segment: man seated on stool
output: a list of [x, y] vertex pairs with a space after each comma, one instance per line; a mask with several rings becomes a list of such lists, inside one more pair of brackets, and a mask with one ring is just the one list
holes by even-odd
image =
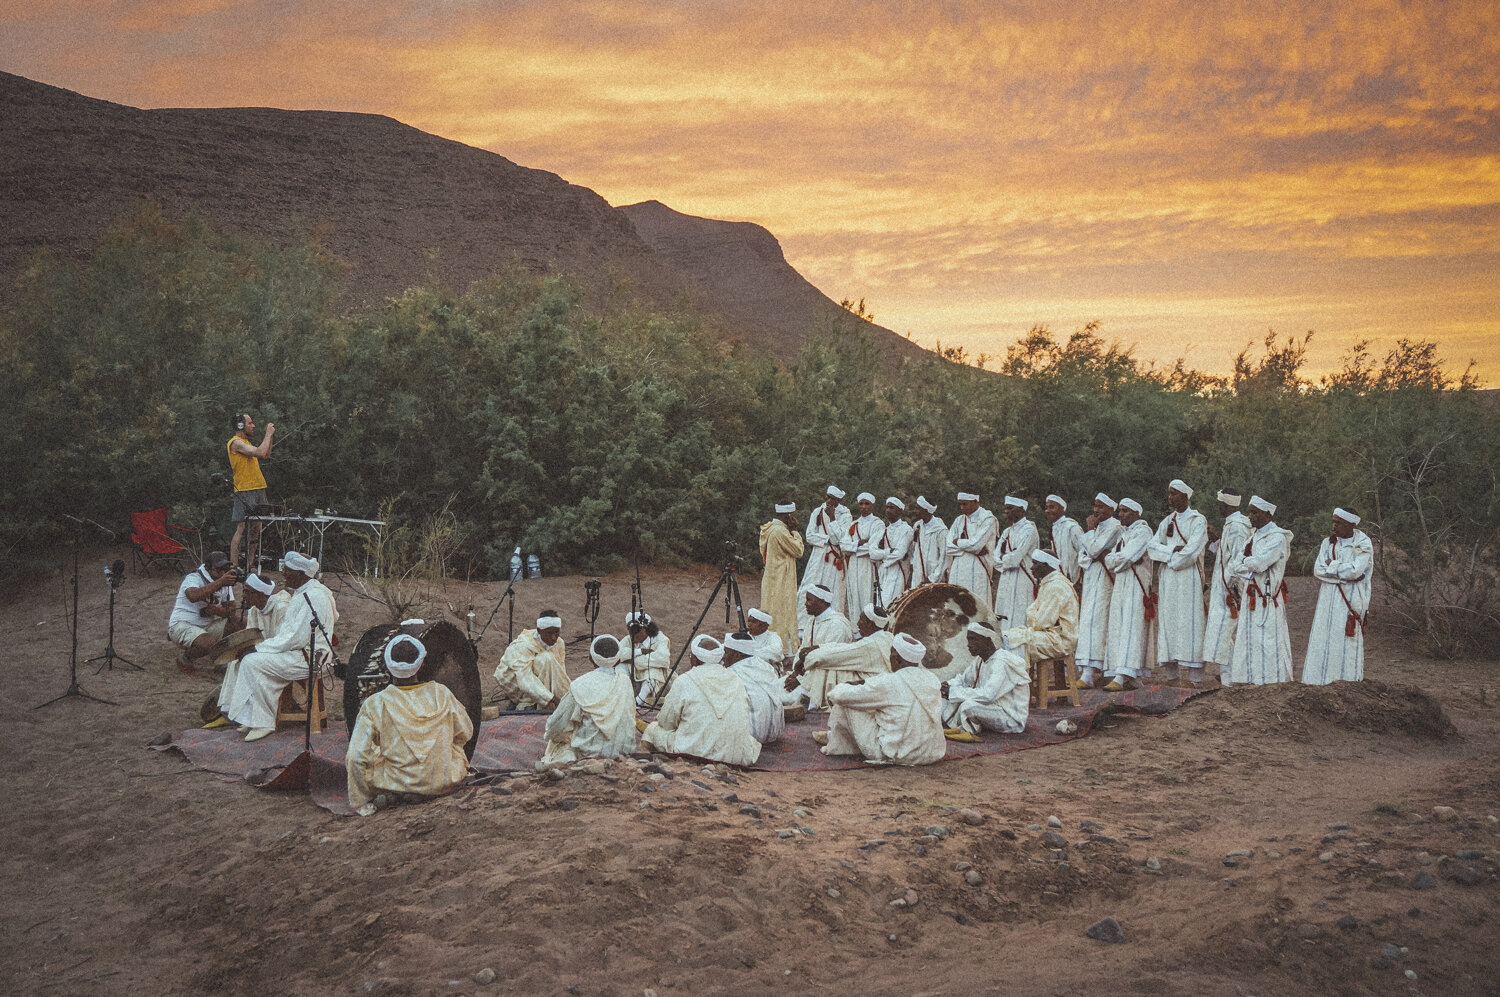
[[[275, 591], [274, 583], [254, 573], [244, 580], [243, 595], [245, 629], [260, 630], [260, 641], [274, 636], [286, 614], [290, 601], [287, 590]], [[238, 657], [226, 665], [218, 696], [218, 714], [204, 725], [204, 729], [215, 729], [231, 725], [224, 711], [233, 698], [234, 687], [238, 678], [241, 660], [250, 649], [246, 647]]]
[[942, 684], [944, 733], [949, 740], [977, 743], [981, 727], [1003, 733], [1019, 733], [1024, 730], [1029, 710], [1030, 686], [1027, 664], [1023, 654], [1001, 647], [1001, 641], [995, 630], [986, 624], [976, 621], [968, 625], [966, 637], [969, 652], [975, 657], [974, 663], [957, 676]]
[[911, 634], [899, 633], [893, 637], [888, 673], [878, 674], [867, 679], [835, 687], [830, 694], [831, 708], [828, 731], [813, 734], [825, 755], [862, 755], [869, 764], [927, 765], [942, 760], [947, 751], [942, 722], [941, 682], [922, 664], [926, 647]]
[[211, 551], [198, 568], [185, 576], [179, 587], [174, 606], [169, 618], [169, 638], [184, 649], [178, 657], [179, 664], [186, 664], [206, 656], [225, 632], [235, 614], [233, 585], [240, 578], [223, 551]]
[[590, 645], [590, 658], [596, 668], [573, 681], [545, 725], [546, 750], [538, 766], [576, 761], [580, 758], [617, 756], [635, 751], [637, 733], [634, 704], [628, 666], [623, 662], [619, 640], [609, 635], [599, 635]]
[[565, 667], [565, 646], [560, 639], [562, 622], [556, 610], [543, 610], [536, 622], [535, 629], [525, 630], [507, 647], [494, 672], [499, 688], [498, 698], [509, 700], [515, 709], [551, 711], [556, 708], [562, 696], [568, 692], [570, 684]]
[[[1038, 593], [1026, 611], [1025, 625], [1012, 627], [1004, 631], [1005, 642], [1013, 649], [1024, 654], [1027, 665], [1050, 659], [1059, 662], [1073, 658], [1078, 644], [1079, 604], [1075, 588], [1061, 570], [1058, 558], [1050, 552], [1038, 549], [1030, 556], [1038, 583]], [[1052, 686], [1061, 688], [1063, 675]]]
[[756, 763], [762, 746], [752, 736], [747, 694], [742, 680], [725, 665], [723, 646], [708, 634], [701, 634], [690, 643], [692, 666], [673, 682], [656, 720], [643, 729], [640, 749], [688, 755], [729, 764], [747, 766]]
[[829, 700], [829, 692], [840, 683], [855, 681], [888, 671], [893, 636], [886, 628], [890, 622], [888, 614], [866, 603], [858, 621], [858, 639], [806, 648], [799, 652], [797, 665], [784, 681], [786, 690], [808, 700], [810, 708], [827, 709]]
[[412, 636], [400, 634], [387, 645], [384, 654], [385, 667], [396, 681], [364, 701], [347, 747], [346, 762], [349, 803], [362, 817], [375, 813], [374, 798], [379, 792], [427, 797], [443, 795], [457, 788], [467, 776], [468, 764], [464, 748], [473, 733], [472, 723], [464, 707], [444, 684], [430, 681], [413, 682], [427, 655], [424, 644]]
[[[290, 595], [286, 613], [276, 633], [261, 640], [240, 661], [233, 688], [229, 693], [223, 713], [247, 731], [246, 741], [259, 740], [274, 732], [278, 700], [283, 689], [293, 681], [309, 679], [310, 670], [314, 677], [329, 665], [332, 656], [327, 635], [333, 634], [338, 616], [333, 593], [316, 579], [320, 567], [317, 560], [297, 552], [288, 552], [283, 559], [283, 582]], [[316, 664], [310, 669], [308, 656], [312, 648]], [[314, 615], [322, 630], [315, 628]]]

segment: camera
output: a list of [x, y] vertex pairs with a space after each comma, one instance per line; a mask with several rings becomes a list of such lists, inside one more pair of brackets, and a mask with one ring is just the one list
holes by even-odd
[[737, 544], [732, 540], [728, 540], [723, 542], [724, 554], [725, 570], [733, 570], [738, 568], [742, 562], [743, 558], [737, 552]]
[[111, 564], [105, 566], [103, 570], [106, 581], [112, 589], [117, 589], [123, 584], [125, 577], [125, 562], [121, 559], [117, 559]]

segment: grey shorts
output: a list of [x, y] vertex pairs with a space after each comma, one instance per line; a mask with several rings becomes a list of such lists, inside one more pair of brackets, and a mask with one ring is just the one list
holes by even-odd
[[256, 490], [238, 491], [234, 493], [233, 503], [232, 522], [241, 523], [253, 508], [260, 505], [266, 504], [266, 489], [257, 489]]

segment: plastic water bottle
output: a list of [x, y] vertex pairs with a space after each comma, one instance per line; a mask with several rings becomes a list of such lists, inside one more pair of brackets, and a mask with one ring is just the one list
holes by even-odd
[[537, 554], [533, 553], [528, 555], [527, 562], [527, 573], [528, 577], [533, 579], [542, 577], [542, 569], [540, 560]]
[[510, 563], [510, 581], [523, 580], [523, 564], [521, 554], [521, 549], [518, 545], [514, 551]]

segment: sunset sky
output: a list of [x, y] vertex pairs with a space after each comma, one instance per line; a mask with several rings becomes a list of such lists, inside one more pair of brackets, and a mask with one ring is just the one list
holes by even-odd
[[1245, 3], [1241, 2], [1025, 3], [481, 2], [8, 1], [0, 9], [0, 70], [138, 107], [259, 105], [375, 112], [564, 176], [618, 205], [654, 198], [688, 214], [758, 222], [778, 236], [792, 265], [832, 298], [864, 298], [880, 323], [917, 339], [997, 354], [1035, 323], [1065, 333], [1093, 318], [1148, 359], [1224, 372], [1237, 351], [1266, 334], [1315, 332], [1308, 371], [1324, 373], [1361, 337], [1380, 347], [1400, 335], [1436, 338], [1457, 370], [1473, 358], [1486, 385], [1500, 385], [1500, 3]]

